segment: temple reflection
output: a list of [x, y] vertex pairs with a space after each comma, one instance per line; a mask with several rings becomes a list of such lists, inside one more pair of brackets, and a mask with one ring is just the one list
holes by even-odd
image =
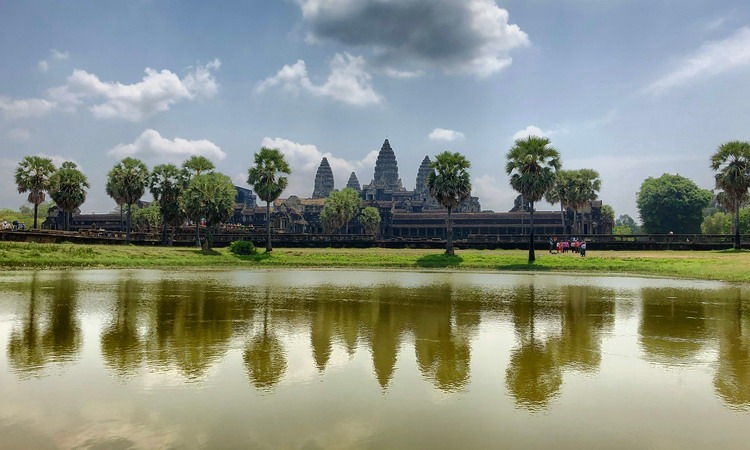
[[750, 315], [747, 305], [743, 302], [741, 288], [736, 288], [727, 293], [728, 303], [722, 305], [718, 313], [720, 328], [718, 332], [719, 349], [718, 366], [714, 379], [714, 386], [719, 396], [728, 404], [736, 408], [746, 410], [750, 409]]

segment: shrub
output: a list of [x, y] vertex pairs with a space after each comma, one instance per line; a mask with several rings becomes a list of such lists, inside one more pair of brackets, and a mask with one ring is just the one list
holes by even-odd
[[256, 254], [256, 249], [254, 245], [251, 241], [240, 240], [238, 241], [233, 241], [230, 245], [230, 252], [237, 255], [249, 255]]

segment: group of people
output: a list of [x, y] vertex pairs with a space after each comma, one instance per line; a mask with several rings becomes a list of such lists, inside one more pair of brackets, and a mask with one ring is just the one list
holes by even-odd
[[571, 253], [576, 253], [583, 257], [586, 257], [586, 241], [579, 241], [577, 238], [573, 237], [569, 240], [562, 240], [558, 241], [556, 237], [550, 237], [548, 241], [549, 245], [549, 251], [551, 254], [573, 252]]
[[24, 230], [26, 229], [25, 224], [16, 220], [15, 220], [11, 223], [5, 220], [3, 220], [0, 224], [0, 229], [3, 230], [11, 230], [15, 231]]

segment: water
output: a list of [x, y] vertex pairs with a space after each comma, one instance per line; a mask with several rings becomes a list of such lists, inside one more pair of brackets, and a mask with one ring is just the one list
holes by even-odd
[[14, 272], [0, 274], [0, 448], [589, 448], [749, 448], [750, 427], [750, 315], [748, 288], [719, 283], [630, 278], [500, 274], [277, 270], [273, 271], [114, 271]]

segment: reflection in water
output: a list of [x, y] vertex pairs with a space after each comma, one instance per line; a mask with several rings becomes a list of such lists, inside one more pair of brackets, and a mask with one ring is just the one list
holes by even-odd
[[672, 365], [685, 363], [694, 360], [702, 348], [707, 337], [705, 306], [701, 297], [701, 291], [692, 290], [659, 289], [647, 288], [642, 290], [641, 295], [643, 302], [639, 334], [641, 345], [648, 359], [653, 361]]
[[745, 409], [750, 409], [750, 316], [747, 312], [747, 306], [743, 302], [740, 288], [735, 288], [733, 295], [727, 296], [732, 300], [721, 307], [719, 314], [719, 349], [718, 368], [714, 380], [715, 389], [724, 401], [736, 408]]
[[[615, 322], [615, 289], [580, 285], [540, 286], [530, 282], [500, 287], [453, 284], [439, 279], [410, 288], [388, 283], [358, 286], [323, 283], [312, 287], [277, 284], [235, 287], [212, 277], [147, 279], [126, 272], [110, 284], [103, 299], [108, 312], [98, 334], [102, 360], [109, 373], [125, 381], [149, 373], [177, 373], [184, 381], [203, 382], [213, 367], [224, 363], [231, 348], [239, 348], [246, 378], [255, 389], [274, 393], [284, 382], [289, 369], [300, 362], [290, 358], [289, 348], [303, 336], [312, 367], [321, 375], [333, 364], [338, 364], [337, 349], [354, 361], [360, 353], [368, 356], [372, 377], [384, 392], [392, 388], [399, 369], [412, 360], [422, 379], [441, 392], [451, 394], [469, 391], [472, 385], [472, 359], [476, 346], [509, 345], [509, 354], [496, 354], [504, 365], [504, 386], [516, 406], [529, 411], [546, 410], [563, 391], [566, 373], [598, 374], [601, 366], [603, 340], [612, 333]], [[712, 389], [727, 404], [740, 409], [750, 407], [750, 316], [740, 288], [708, 290], [647, 287], [640, 290], [640, 309], [627, 309], [638, 315], [635, 339], [647, 361], [672, 367], [693, 364], [714, 347], [718, 355]], [[25, 303], [20, 308], [7, 337], [7, 357], [11, 369], [22, 379], [42, 375], [49, 364], [76, 361], [83, 345], [79, 314], [79, 292], [85, 292], [86, 284], [76, 280], [76, 273], [64, 272], [51, 277], [30, 276]], [[481, 341], [481, 329], [507, 325], [513, 326], [501, 342]], [[406, 347], [413, 347], [413, 353], [399, 354]]]
[[[32, 282], [29, 288], [29, 305], [20, 330], [14, 329], [9, 339], [8, 351], [11, 367], [24, 377], [39, 375], [46, 365], [53, 363], [65, 363], [74, 361], [81, 345], [80, 329], [76, 315], [76, 283], [71, 273], [61, 273], [51, 286], [40, 294], [40, 290], [44, 287], [37, 280], [37, 273], [32, 274]], [[46, 303], [46, 311], [42, 312], [40, 306], [40, 296], [42, 304]]]

